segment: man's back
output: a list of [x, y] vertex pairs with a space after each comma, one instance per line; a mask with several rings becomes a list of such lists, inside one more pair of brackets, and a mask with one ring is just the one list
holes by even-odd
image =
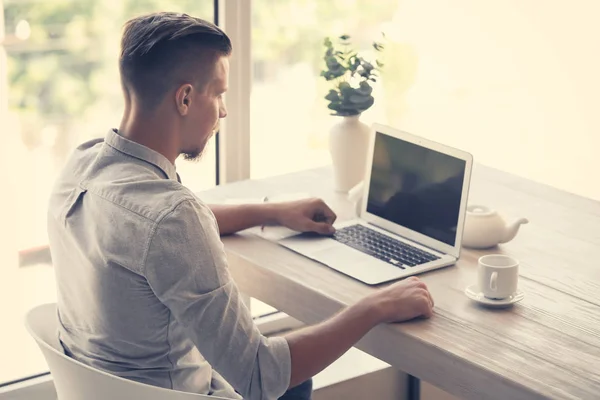
[[[283, 338], [266, 343], [248, 318], [240, 317], [243, 306], [236, 288], [228, 274], [215, 220], [210, 210], [179, 182], [174, 166], [158, 153], [125, 139], [112, 130], [105, 139], [86, 143], [77, 149], [58, 181], [50, 200], [49, 237], [57, 277], [60, 338], [67, 353], [86, 364], [138, 381], [172, 389], [236, 397], [235, 391], [210, 366], [203, 355], [231, 382], [242, 386], [260, 384], [257, 392], [273, 390], [282, 394], [289, 381], [289, 350]], [[262, 367], [276, 371], [270, 378], [250, 373], [258, 357], [254, 352], [264, 353]], [[237, 343], [241, 333], [247, 343]]]

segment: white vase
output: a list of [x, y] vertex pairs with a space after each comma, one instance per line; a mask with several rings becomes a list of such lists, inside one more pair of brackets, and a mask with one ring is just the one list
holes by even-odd
[[360, 115], [342, 117], [337, 123], [333, 125], [330, 131], [329, 142], [329, 148], [333, 164], [335, 190], [339, 192], [347, 192], [364, 178], [369, 141], [371, 136], [371, 131], [370, 127], [359, 120]]

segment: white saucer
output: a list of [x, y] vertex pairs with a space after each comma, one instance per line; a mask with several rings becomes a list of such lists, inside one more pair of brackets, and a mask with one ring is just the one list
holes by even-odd
[[521, 290], [517, 290], [515, 294], [503, 299], [492, 299], [485, 297], [482, 293], [478, 291], [478, 285], [475, 284], [470, 286], [465, 289], [465, 294], [471, 299], [482, 305], [490, 307], [506, 307], [511, 305], [523, 299], [524, 298], [524, 294]]

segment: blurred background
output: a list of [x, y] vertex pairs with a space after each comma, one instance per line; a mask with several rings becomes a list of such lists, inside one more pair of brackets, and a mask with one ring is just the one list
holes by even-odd
[[[600, 169], [600, 122], [595, 114], [600, 107], [600, 26], [597, 22], [600, 6], [598, 0], [580, 0], [567, 4], [560, 0], [505, 0], [497, 3], [474, 0], [381, 0], [375, 3], [367, 0], [251, 0], [251, 78], [249, 144], [251, 178], [260, 178], [330, 164], [327, 139], [335, 117], [330, 116], [323, 98], [330, 86], [319, 75], [323, 65], [323, 38], [349, 34], [353, 44], [368, 57], [373, 57], [371, 43], [385, 34], [385, 51], [379, 56], [385, 67], [374, 89], [375, 105], [360, 117], [365, 123], [380, 122], [472, 152], [475, 161], [600, 201], [600, 181], [595, 175]], [[0, 359], [12, 361], [0, 363], [0, 382], [13, 380], [46, 369], [40, 354], [21, 328], [23, 312], [37, 303], [54, 301], [53, 272], [43, 254], [47, 244], [45, 229], [47, 198], [56, 175], [73, 147], [86, 139], [104, 136], [107, 130], [119, 125], [123, 106], [117, 65], [122, 24], [130, 17], [152, 11], [180, 11], [213, 21], [215, 9], [213, 0], [0, 0], [0, 155], [3, 179], [15, 188], [3, 191], [1, 203], [6, 216], [0, 225], [2, 241], [0, 255], [0, 308], [5, 317], [0, 343]], [[177, 166], [185, 184], [198, 191], [216, 185], [215, 147], [213, 142], [200, 163], [178, 161]], [[265, 313], [273, 310], [259, 306], [256, 312]]]

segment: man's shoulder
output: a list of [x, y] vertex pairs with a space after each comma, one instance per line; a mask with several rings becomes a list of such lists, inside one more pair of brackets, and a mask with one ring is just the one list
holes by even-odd
[[54, 194], [65, 195], [74, 190], [84, 191], [92, 195], [96, 202], [116, 207], [122, 212], [134, 214], [142, 218], [155, 222], [179, 204], [186, 201], [199, 201], [192, 192], [178, 181], [166, 178], [160, 168], [147, 162], [117, 151], [105, 143], [103, 139], [95, 139], [79, 145], [72, 154], [57, 182]]
[[83, 181], [82, 185], [85, 190], [105, 201], [153, 222], [159, 222], [164, 216], [184, 202], [194, 202], [199, 201], [191, 191], [180, 183], [176, 181], [159, 177], [152, 171], [145, 168], [128, 167], [121, 166], [121, 173], [107, 176], [99, 175]]

